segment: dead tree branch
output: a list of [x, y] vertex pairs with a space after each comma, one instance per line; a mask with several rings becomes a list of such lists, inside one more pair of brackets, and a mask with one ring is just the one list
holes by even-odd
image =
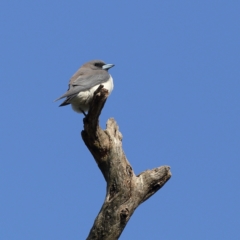
[[107, 192], [105, 200], [101, 209], [96, 219], [87, 239], [90, 240], [113, 240], [118, 239], [131, 216], [136, 208], [142, 203], [158, 191], [171, 177], [170, 167], [166, 166], [162, 166], [151, 170], [147, 170], [136, 176], [122, 149], [122, 135], [115, 120], [111, 117], [107, 122], [106, 130], [101, 129], [99, 125], [99, 116], [108, 96], [108, 91], [101, 86], [95, 91], [94, 99], [91, 104], [90, 109], [84, 121], [84, 129], [81, 134], [84, 141], [89, 150], [92, 154], [107, 183]]

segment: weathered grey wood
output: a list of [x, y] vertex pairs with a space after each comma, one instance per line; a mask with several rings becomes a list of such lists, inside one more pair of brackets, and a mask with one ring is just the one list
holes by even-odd
[[171, 177], [170, 167], [166, 166], [159, 167], [151, 170], [147, 170], [136, 176], [122, 149], [122, 135], [115, 120], [111, 117], [107, 122], [106, 130], [101, 129], [99, 125], [99, 116], [108, 96], [108, 91], [101, 86], [96, 91], [88, 113], [84, 121], [84, 129], [82, 132], [82, 137], [86, 145], [93, 156], [107, 183], [107, 192], [105, 200], [101, 209], [96, 219], [87, 239], [90, 240], [113, 240], [118, 239], [131, 216], [136, 208], [160, 189]]

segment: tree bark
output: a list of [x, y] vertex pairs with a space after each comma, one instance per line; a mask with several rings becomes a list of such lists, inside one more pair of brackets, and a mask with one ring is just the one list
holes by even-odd
[[117, 123], [113, 118], [108, 119], [106, 128], [104, 131], [99, 125], [99, 116], [108, 96], [108, 91], [101, 86], [94, 92], [94, 97], [91, 103], [89, 111], [87, 115], [84, 119], [84, 129], [81, 134], [84, 141], [89, 150], [92, 154], [107, 183], [107, 191], [105, 200], [101, 209], [88, 236], [87, 240], [113, 240], [118, 239], [134, 211], [137, 207], [160, 189], [171, 177], [170, 166], [163, 166], [150, 170], [145, 171], [136, 176], [122, 149], [122, 135], [119, 130]]

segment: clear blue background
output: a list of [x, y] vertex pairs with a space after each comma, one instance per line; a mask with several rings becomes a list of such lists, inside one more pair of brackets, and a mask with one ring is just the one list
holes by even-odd
[[85, 239], [104, 200], [106, 184], [94, 160], [81, 139], [80, 133], [83, 127], [82, 116], [72, 111], [71, 107], [58, 108], [59, 103], [53, 103], [54, 99], [66, 92], [69, 79], [82, 64], [95, 58], [117, 65], [109, 71], [114, 79], [115, 87], [105, 106], [100, 119], [102, 128], [110, 116], [115, 118], [123, 135], [124, 150], [136, 174], [162, 165], [171, 165], [172, 177], [162, 189], [138, 208], [130, 220], [120, 239], [162, 239], [167, 240], [240, 239], [240, 179], [239, 175], [240, 157], [240, 1], [176, 1], [68, 1], [46, 0], [38, 1], [0, 0], [0, 85], [1, 101], [0, 140], [0, 240], [66, 240]]

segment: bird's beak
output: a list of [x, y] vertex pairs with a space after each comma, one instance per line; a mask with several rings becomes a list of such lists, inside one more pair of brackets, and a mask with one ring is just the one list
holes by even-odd
[[102, 68], [103, 70], [107, 70], [115, 66], [114, 64], [106, 64], [102, 66]]

